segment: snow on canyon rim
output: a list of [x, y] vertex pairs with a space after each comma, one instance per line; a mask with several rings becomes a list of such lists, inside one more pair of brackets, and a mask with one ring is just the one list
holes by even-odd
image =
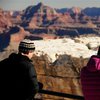
[[[97, 50], [88, 49], [87, 44], [88, 44], [92, 47], [98, 47], [100, 44], [100, 37], [84, 37], [80, 38], [69, 39], [71, 38], [58, 39], [52, 40], [53, 39], [45, 40], [38, 40], [40, 41], [36, 40], [34, 41], [36, 48], [35, 54], [36, 53], [38, 55], [44, 54], [43, 53], [48, 55], [52, 60], [52, 62], [56, 60], [56, 54], [58, 55], [62, 54], [60, 55], [64, 54], [71, 55], [73, 57], [80, 57], [82, 56], [83, 58], [87, 58], [91, 56], [92, 55], [93, 55], [97, 53]], [[77, 41], [79, 42], [76, 42]]]

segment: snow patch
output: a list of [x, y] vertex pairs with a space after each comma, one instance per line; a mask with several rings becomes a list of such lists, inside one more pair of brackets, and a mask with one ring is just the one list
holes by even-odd
[[[87, 47], [87, 43], [88, 44], [90, 43], [92, 48], [92, 46], [94, 47], [98, 47], [96, 46], [100, 45], [100, 37], [84, 37], [82, 38], [77, 38], [74, 40], [75, 39], [68, 38], [60, 39], [50, 40], [52, 39], [48, 40], [35, 40], [34, 42], [36, 47], [36, 51], [35, 52], [37, 55], [46, 54], [52, 59], [52, 62], [56, 60], [57, 55], [68, 54], [66, 55], [71, 55], [73, 57], [78, 57], [78, 58], [80, 57], [87, 58], [91, 56], [92, 55], [96, 54], [98, 52], [95, 50], [90, 49]], [[75, 42], [75, 40], [80, 40], [79, 41], [79, 43]]]

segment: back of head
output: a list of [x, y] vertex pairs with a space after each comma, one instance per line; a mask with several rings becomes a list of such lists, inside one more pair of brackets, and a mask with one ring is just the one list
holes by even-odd
[[33, 41], [29, 39], [26, 39], [22, 40], [19, 44], [19, 48], [18, 49], [20, 53], [26, 53], [30, 51], [34, 51], [35, 50], [35, 46]]

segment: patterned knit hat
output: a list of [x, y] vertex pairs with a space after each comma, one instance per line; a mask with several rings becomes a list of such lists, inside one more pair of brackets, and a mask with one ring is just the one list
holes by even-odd
[[19, 45], [19, 51], [23, 51], [21, 52], [26, 51], [34, 51], [35, 50], [35, 46], [33, 41], [28, 39], [25, 39], [21, 41]]

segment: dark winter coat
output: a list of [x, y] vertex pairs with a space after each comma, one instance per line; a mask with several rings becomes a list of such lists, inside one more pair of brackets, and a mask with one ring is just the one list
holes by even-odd
[[27, 57], [20, 54], [17, 54], [13, 53], [9, 56], [10, 57], [4, 60], [0, 63], [0, 75], [1, 79], [0, 88], [1, 88], [0, 91], [2, 96], [0, 96], [4, 98], [2, 99], [0, 99], [1, 100], [7, 100], [5, 99], [12, 100], [28, 100], [30, 99], [27, 99], [32, 97], [38, 92], [39, 88], [37, 78], [36, 72], [32, 63], [30, 59]]
[[98, 56], [93, 55], [90, 59], [86, 67], [83, 67], [81, 71], [81, 80], [82, 86], [83, 94], [85, 98], [85, 100], [100, 100], [100, 57]]

